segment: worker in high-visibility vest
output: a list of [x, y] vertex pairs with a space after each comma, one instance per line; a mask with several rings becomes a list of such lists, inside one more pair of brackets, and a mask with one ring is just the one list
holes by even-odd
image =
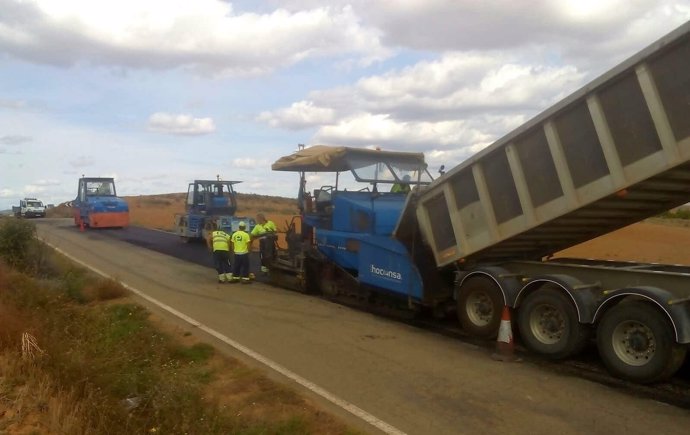
[[256, 217], [257, 222], [251, 232], [251, 237], [258, 237], [264, 234], [269, 233], [275, 233], [277, 230], [275, 223], [272, 221], [267, 219], [263, 213], [258, 213]]
[[260, 248], [261, 268], [261, 272], [266, 273], [270, 270], [265, 265], [264, 256], [268, 249], [272, 248], [271, 243], [274, 243], [274, 238], [268, 238], [265, 236], [271, 236], [275, 234], [277, 230], [275, 223], [272, 221], [267, 219], [263, 213], [258, 213], [256, 217], [257, 222], [250, 234], [253, 240], [259, 237]]
[[230, 257], [229, 253], [230, 247], [230, 235], [214, 226], [213, 225], [214, 230], [209, 235], [207, 239], [207, 246], [213, 253], [213, 261], [218, 274], [218, 282], [221, 283], [230, 282], [232, 278], [232, 268], [230, 262]]
[[402, 183], [395, 183], [392, 187], [390, 191], [392, 193], [409, 193], [411, 189], [410, 186], [410, 176], [406, 174], [407, 175], [404, 175], [402, 179]]
[[232, 282], [235, 283], [240, 281], [244, 284], [248, 284], [251, 282], [249, 276], [249, 268], [250, 264], [249, 259], [249, 248], [251, 239], [249, 234], [245, 231], [246, 225], [244, 221], [241, 221], [238, 226], [240, 229], [232, 234], [231, 239], [234, 254]]

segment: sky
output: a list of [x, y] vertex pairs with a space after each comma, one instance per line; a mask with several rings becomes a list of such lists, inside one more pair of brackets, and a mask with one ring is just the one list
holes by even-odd
[[[298, 145], [325, 144], [424, 152], [432, 175], [441, 164], [451, 168], [690, 19], [690, 0], [281, 0], [117, 0], [0, 0], [0, 211], [18, 204], [19, 198], [34, 197], [56, 204], [74, 199], [79, 176], [114, 177], [120, 197], [185, 191], [193, 179], [241, 180], [239, 192], [297, 197], [298, 175], [270, 170], [271, 162], [296, 150]], [[315, 185], [323, 181], [312, 173], [308, 181]]]

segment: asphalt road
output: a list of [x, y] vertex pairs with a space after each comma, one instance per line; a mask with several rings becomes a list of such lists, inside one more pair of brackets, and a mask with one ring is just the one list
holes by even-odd
[[[182, 260], [202, 266], [213, 268], [213, 262], [212, 257], [204, 243], [199, 241], [186, 243], [182, 242], [179, 236], [167, 232], [131, 226], [125, 229], [110, 229], [88, 230], [91, 231], [97, 231], [101, 236], [110, 237], [144, 248], [175, 257]], [[251, 267], [250, 271], [254, 273], [260, 280], [259, 267], [259, 260], [258, 253], [252, 251], [250, 260]]]
[[[490, 359], [490, 351], [437, 334], [311, 297], [257, 283], [247, 286], [218, 285], [204, 246], [180, 245], [174, 236], [133, 228], [123, 230], [79, 232], [68, 220], [43, 220], [38, 223], [40, 237], [63, 251], [201, 323], [205, 331], [213, 331], [265, 357], [261, 364], [207, 334], [201, 334], [221, 349], [270, 372], [266, 360], [274, 362], [340, 399], [377, 418], [398, 433], [421, 434], [581, 434], [646, 434], [651, 433], [686, 434], [690, 425], [690, 414], [685, 410], [629, 394], [600, 384], [542, 369], [530, 363], [501, 363]], [[349, 412], [305, 390], [306, 394], [357, 427], [372, 433], [380, 431]], [[189, 249], [189, 261], [167, 255], [180, 249]], [[302, 388], [286, 378], [286, 383]]]

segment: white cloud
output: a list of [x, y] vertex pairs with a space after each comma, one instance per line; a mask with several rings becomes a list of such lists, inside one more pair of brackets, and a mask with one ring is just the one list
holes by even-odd
[[[531, 47], [549, 50], [570, 62], [575, 61], [593, 64], [621, 59], [621, 54], [650, 43], [672, 28], [679, 26], [690, 19], [690, 7], [687, 0], [532, 0], [528, 2], [509, 0], [494, 0], [487, 2], [472, 0], [402, 0], [373, 2], [369, 0], [328, 0], [332, 7], [349, 5], [361, 19], [363, 24], [380, 29], [382, 42], [388, 46], [435, 52], [485, 50], [511, 51]], [[294, 11], [319, 6], [324, 0], [271, 0], [272, 4]]]
[[[337, 124], [323, 127], [318, 131], [314, 138], [314, 143], [324, 143], [342, 145], [371, 146], [380, 146], [385, 149], [395, 149], [413, 151], [440, 151], [461, 150], [466, 157], [479, 147], [482, 148], [497, 138], [496, 130], [515, 127], [525, 120], [520, 117], [507, 118], [503, 117], [483, 117], [479, 119], [432, 122], [398, 122], [385, 115], [362, 114], [345, 120]], [[486, 128], [492, 124], [493, 128]]]
[[24, 194], [27, 195], [34, 195], [46, 191], [46, 187], [45, 186], [33, 185], [26, 185], [23, 190]]
[[77, 158], [70, 161], [69, 160], [69, 164], [73, 167], [77, 168], [81, 168], [94, 165], [95, 161], [95, 159], [91, 156], [78, 156]]
[[[519, 125], [531, 116], [570, 93], [583, 83], [584, 73], [571, 66], [547, 66], [511, 55], [471, 53], [447, 53], [436, 60], [419, 62], [415, 65], [381, 75], [362, 78], [352, 86], [310, 92], [310, 100], [292, 104], [289, 108], [264, 113], [258, 118], [275, 127], [317, 127], [313, 142], [360, 146], [375, 145], [390, 149], [405, 149], [418, 151], [459, 150], [453, 156], [468, 156]], [[318, 122], [307, 123], [310, 108], [329, 114]]]
[[311, 100], [294, 103], [288, 108], [262, 113], [257, 119], [276, 127], [293, 128], [336, 123], [357, 113], [366, 112], [376, 115], [385, 115], [392, 119], [424, 121], [456, 119], [464, 117], [471, 112], [533, 110], [544, 107], [573, 91], [582, 83], [585, 74], [570, 66], [548, 66], [533, 64], [504, 55], [449, 53], [434, 61], [425, 61], [398, 71], [392, 71], [383, 75], [362, 78], [354, 86], [311, 92]]
[[231, 162], [231, 166], [235, 168], [246, 169], [251, 169], [264, 168], [269, 165], [269, 161], [265, 159], [258, 159], [246, 157], [247, 158], [234, 158]]
[[[582, 83], [584, 74], [571, 66], [547, 66], [532, 62], [528, 59], [521, 60], [512, 56], [497, 54], [448, 53], [438, 60], [422, 62], [410, 67], [383, 75], [361, 79], [354, 88], [343, 93], [357, 96], [349, 101], [360, 101], [368, 111], [389, 113], [397, 118], [412, 119], [457, 118], [471, 111], [522, 110], [543, 106], [574, 90]], [[328, 98], [327, 92], [321, 96]], [[325, 105], [323, 101], [316, 104]]]
[[3, 136], [0, 136], [0, 144], [5, 145], [19, 145], [28, 142], [32, 141], [32, 138], [28, 136], [18, 135], [7, 135]]
[[281, 109], [275, 112], [264, 111], [256, 119], [261, 122], [266, 122], [272, 127], [276, 127], [290, 129], [298, 129], [311, 127], [317, 125], [327, 124], [334, 121], [335, 110], [331, 108], [321, 107], [316, 106], [312, 101], [300, 101], [292, 104], [289, 108]]
[[[11, 109], [22, 109], [26, 107], [27, 106], [26, 102], [22, 100], [18, 100], [0, 99], [0, 108]], [[1, 0], [0, 2], [0, 6], [2, 4]]]
[[150, 131], [176, 135], [203, 135], [215, 132], [215, 125], [213, 119], [209, 118], [195, 118], [191, 115], [185, 114], [172, 114], [161, 112], [150, 115], [148, 122], [148, 127]]
[[12, 198], [16, 196], [15, 192], [11, 189], [10, 189], [2, 188], [4, 189], [0, 189], [0, 198]]
[[56, 186], [61, 184], [60, 180], [54, 179], [40, 179], [35, 182], [31, 184], [38, 186]]
[[[4, 59], [2, 77], [5, 87], [0, 99], [0, 135], [33, 139], [16, 147], [0, 142], [0, 179], [18, 197], [25, 185], [42, 186], [34, 180], [62, 180], [62, 186], [46, 186], [40, 197], [58, 202], [74, 196], [77, 176], [119, 173], [118, 193], [130, 195], [186, 190], [187, 180], [221, 177], [242, 180], [241, 189], [295, 195], [297, 182], [293, 174], [270, 172], [271, 157], [290, 153], [295, 144], [320, 142], [425, 152], [431, 168], [441, 163], [449, 167], [483, 148], [578, 87], [690, 18], [689, 0], [546, 0], [481, 2], [466, 0], [274, 0], [231, 2], [220, 0], [128, 0], [115, 3], [67, 0], [0, 0], [0, 59]], [[181, 134], [203, 134], [193, 141], [200, 154], [179, 146]], [[152, 162], [168, 170], [151, 179]], [[170, 134], [148, 134], [141, 121], [146, 119], [151, 130]], [[369, 65], [364, 72], [338, 66]], [[211, 81], [197, 73], [209, 74], [220, 80]]]
[[116, 2], [97, 2], [86, 0], [36, 0], [30, 1], [0, 0], [0, 50], [27, 61], [57, 65], [72, 65], [79, 62], [135, 68], [164, 68], [187, 67], [214, 74], [237, 74], [242, 75], [263, 73], [310, 58], [328, 56], [341, 56], [346, 53], [359, 57], [364, 64], [389, 56], [389, 51], [381, 46], [378, 30], [363, 27], [350, 7], [317, 7], [292, 13], [280, 8], [270, 13], [235, 13], [231, 3], [218, 0], [124, 0]]

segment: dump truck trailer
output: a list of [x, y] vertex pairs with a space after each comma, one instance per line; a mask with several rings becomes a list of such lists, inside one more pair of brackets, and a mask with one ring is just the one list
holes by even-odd
[[[528, 349], [551, 359], [570, 358], [595, 338], [603, 363], [616, 376], [644, 384], [671, 377], [683, 364], [690, 341], [690, 267], [580, 259], [551, 259], [553, 253], [690, 202], [690, 23], [687, 23], [435, 180], [429, 181], [422, 155], [312, 146], [275, 162], [272, 169], [300, 172], [300, 223], [287, 226], [287, 249], [278, 249], [269, 265], [278, 282], [288, 282], [282, 275], [292, 275], [296, 287], [329, 295], [348, 293], [368, 302], [403, 301], [408, 309], [431, 308], [437, 313], [455, 311], [462, 328], [475, 337], [496, 338], [505, 306], [514, 312], [521, 340]], [[313, 197], [305, 187], [305, 172], [336, 172], [335, 184], [315, 189]], [[410, 194], [379, 192], [380, 182], [397, 183], [407, 171], [415, 181]], [[371, 187], [357, 191], [338, 190], [338, 174], [348, 171]]]
[[456, 269], [453, 295], [462, 325], [477, 335], [493, 336], [500, 321], [499, 312], [504, 304], [516, 310], [520, 335], [527, 348], [552, 358], [564, 358], [580, 350], [594, 331], [604, 364], [616, 375], [641, 382], [653, 381], [670, 375], [682, 365], [690, 339], [690, 267], [564, 259], [548, 260], [551, 255], [563, 249], [690, 202], [690, 22], [686, 24], [602, 76], [437, 179], [411, 204], [415, 212], [404, 213], [396, 232], [412, 247], [414, 229], [419, 228], [423, 242], [432, 252], [436, 269]]

